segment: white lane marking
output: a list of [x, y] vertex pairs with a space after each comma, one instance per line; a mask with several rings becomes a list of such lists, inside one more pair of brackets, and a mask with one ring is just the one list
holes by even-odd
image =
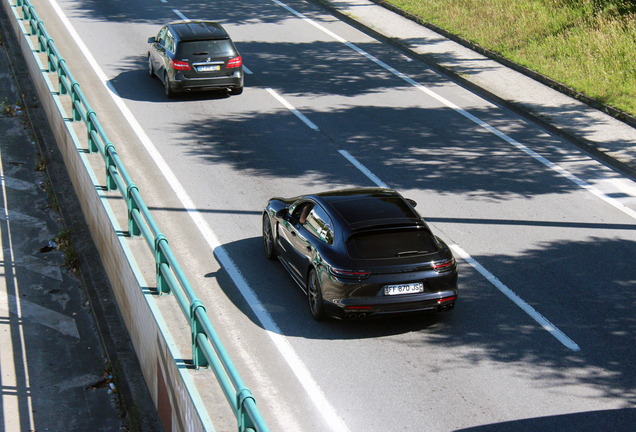
[[177, 9], [173, 9], [173, 12], [177, 15], [183, 20], [187, 22], [190, 21], [189, 19], [178, 10]]
[[[458, 245], [454, 244], [450, 247], [468, 263], [487, 279], [491, 283], [524, 311], [565, 346], [574, 351], [580, 351], [579, 346], [523, 300], [480, 264]], [[339, 152], [359, 169], [377, 185], [383, 187], [389, 187], [376, 176], [372, 172], [346, 151], [340, 150]]]
[[320, 131], [318, 127], [294, 107], [286, 100], [272, 89], [267, 87], [265, 90], [269, 93], [282, 104], [287, 108], [310, 128], [316, 131]]
[[265, 330], [308, 394], [333, 432], [350, 432], [344, 421], [336, 412], [288, 340], [282, 333], [276, 323], [245, 280], [240, 271], [219, 241], [216, 235], [195, 206], [193, 202], [177, 178], [111, 83], [55, 0], [49, 0], [58, 15], [77, 44], [79, 48], [142, 143], [157, 165], [184, 207], [193, 220], [218, 259], [246, 300]]
[[441, 96], [370, 54], [338, 35], [332, 32], [316, 22], [278, 0], [271, 0], [276, 4], [284, 8], [301, 19], [315, 27], [391, 73], [414, 87], [430, 96], [503, 140], [532, 157], [577, 185], [584, 189], [636, 220], [636, 212], [615, 199], [605, 194], [596, 188], [535, 152], [507, 135]]
[[[0, 238], [0, 260], [3, 264], [4, 273], [0, 279], [0, 306], [7, 305], [5, 310], [16, 315], [18, 323], [22, 321], [23, 313], [29, 314], [24, 309], [24, 303], [20, 298], [20, 286], [13, 267], [15, 260], [12, 231], [8, 211], [8, 203], [2, 157], [0, 151], [0, 184], [3, 208], [2, 215], [6, 222], [6, 231]], [[18, 324], [19, 341], [15, 336], [12, 321], [3, 316], [0, 320], [7, 326], [0, 334], [0, 342], [2, 346], [0, 353], [0, 366], [2, 373], [0, 380], [3, 389], [18, 389], [19, 383], [23, 380], [24, 389], [31, 389], [28, 360], [24, 332], [24, 325]], [[15, 413], [20, 411], [20, 406], [25, 402], [13, 392], [4, 391], [0, 397], [3, 430], [21, 429], [14, 421]], [[26, 402], [28, 425], [24, 424], [31, 430], [34, 424], [32, 398], [31, 393], [27, 391]], [[17, 296], [7, 294], [7, 288], [12, 287]], [[19, 355], [23, 364], [22, 368], [18, 367]], [[7, 244], [2, 243], [5, 235], [7, 239]]]
[[355, 158], [351, 154], [345, 150], [339, 150], [339, 153], [347, 159], [373, 182], [379, 187], [386, 188], [390, 187], [383, 182], [379, 178], [363, 165]]
[[253, 72], [243, 64], [243, 69], [246, 74], [253, 74]]
[[573, 351], [580, 351], [580, 347], [547, 319], [538, 312], [531, 306], [523, 300], [509, 288], [480, 264], [458, 245], [454, 244], [450, 247], [485, 278], [529, 315], [547, 331], [562, 343], [566, 347]]

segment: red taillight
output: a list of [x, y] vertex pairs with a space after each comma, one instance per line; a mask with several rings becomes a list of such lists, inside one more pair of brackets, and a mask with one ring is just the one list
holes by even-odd
[[457, 296], [448, 296], [450, 297], [446, 297], [438, 299], [437, 302], [438, 304], [449, 301], [453, 301], [456, 300]]
[[371, 309], [371, 306], [346, 306], [345, 309], [350, 310], [362, 310]]
[[366, 277], [370, 275], [370, 271], [353, 270], [349, 270], [339, 269], [331, 267], [330, 269], [331, 273], [337, 276], [352, 277], [362, 277], [362, 278]]
[[437, 271], [442, 269], [442, 271], [455, 265], [455, 261], [454, 258], [436, 262], [433, 263], [433, 269]]
[[190, 70], [190, 65], [186, 62], [174, 60], [171, 60], [171, 67], [176, 70]]
[[233, 58], [228, 61], [227, 68], [236, 68], [241, 66], [242, 64], [242, 60], [241, 56], [239, 56], [234, 58]]

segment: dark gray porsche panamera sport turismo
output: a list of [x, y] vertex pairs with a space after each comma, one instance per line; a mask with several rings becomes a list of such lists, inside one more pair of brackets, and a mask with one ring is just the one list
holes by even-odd
[[321, 320], [329, 316], [344, 319], [357, 319], [426, 311], [443, 312], [453, 309], [458, 295], [457, 281], [458, 275], [457, 266], [450, 248], [439, 238], [435, 236], [420, 215], [414, 210], [415, 202], [390, 189], [364, 188], [328, 192], [292, 198], [271, 198], [262, 216], [264, 252], [269, 259], [278, 258], [308, 296], [309, 308], [314, 319]]

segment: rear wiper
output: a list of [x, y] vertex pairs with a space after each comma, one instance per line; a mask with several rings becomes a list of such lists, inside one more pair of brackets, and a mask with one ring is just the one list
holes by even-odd
[[415, 250], [413, 251], [408, 251], [400, 252], [396, 255], [399, 257], [405, 256], [412, 255], [426, 254], [430, 252], [426, 251], [419, 251]]
[[191, 55], [206, 55], [209, 53], [205, 52], [202, 52], [198, 53], [194, 53]]

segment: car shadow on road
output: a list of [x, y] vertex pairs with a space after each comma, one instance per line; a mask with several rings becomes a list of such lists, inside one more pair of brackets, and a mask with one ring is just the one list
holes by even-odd
[[177, 93], [175, 97], [169, 98], [165, 95], [163, 83], [158, 77], [150, 77], [148, 71], [144, 69], [146, 61], [142, 56], [139, 60], [139, 68], [130, 69], [123, 71], [108, 82], [117, 92], [120, 96], [126, 99], [156, 103], [169, 103], [193, 101], [225, 99], [229, 97], [228, 91], [194, 91]]
[[[467, 363], [524, 364], [524, 374], [539, 384], [584, 385], [596, 391], [598, 397], [636, 402], [636, 377], [632, 365], [622, 359], [631, 358], [636, 321], [629, 305], [636, 304], [636, 293], [631, 288], [636, 277], [636, 268], [618, 265], [612, 256], [603, 256], [602, 251], [611, 250], [622, 256], [633, 256], [636, 252], [636, 243], [618, 239], [594, 238], [548, 243], [515, 256], [492, 255], [474, 256], [476, 260], [514, 288], [516, 293], [560, 330], [582, 346], [579, 352], [569, 350], [465, 261], [459, 260], [459, 297], [455, 310], [442, 314], [427, 314], [353, 322], [332, 320], [317, 322], [312, 319], [305, 295], [277, 260], [271, 261], [265, 259], [260, 236], [224, 244], [225, 251], [235, 260], [252, 265], [240, 267], [246, 281], [276, 324], [280, 333], [288, 337], [321, 340], [356, 340], [363, 344], [366, 339], [373, 339], [391, 349], [453, 350], [458, 368]], [[219, 284], [229, 299], [258, 326], [263, 326], [228, 275], [222, 270], [216, 275]], [[564, 279], [570, 281], [558, 295], [578, 297], [587, 310], [602, 310], [609, 313], [600, 314], [564, 309], [556, 296], [551, 300], [535, 287], [557, 286]], [[604, 269], [603, 282], [616, 288], [612, 296], [597, 288], [598, 280], [588, 278], [590, 267]], [[567, 273], [551, 271], [553, 259], [572, 261]], [[514, 269], [522, 264], [537, 269], [533, 276], [525, 275], [519, 281]], [[632, 410], [623, 410], [623, 415], [633, 415]]]
[[593, 411], [569, 414], [526, 419], [501, 423], [492, 424], [455, 430], [458, 432], [526, 432], [547, 431], [570, 432], [600, 432], [598, 431], [626, 432], [633, 431], [633, 427], [636, 422], [636, 409], [630, 408], [622, 409]]

